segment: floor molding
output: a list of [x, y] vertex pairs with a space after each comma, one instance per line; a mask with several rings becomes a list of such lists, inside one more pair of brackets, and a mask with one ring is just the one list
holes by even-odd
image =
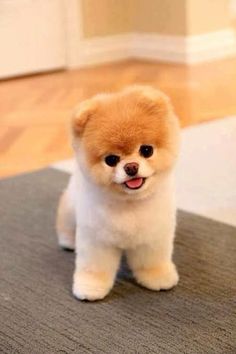
[[78, 66], [86, 66], [108, 62], [111, 62], [120, 60], [127, 59], [132, 56], [132, 42], [133, 34], [123, 34], [121, 35], [117, 35], [102, 37], [97, 37], [89, 39], [85, 39], [81, 41], [80, 46], [80, 55], [78, 58]]
[[190, 64], [210, 61], [234, 55], [236, 54], [236, 35], [233, 29], [228, 28], [220, 31], [191, 36], [175, 36], [139, 33], [132, 33], [87, 39], [83, 39], [79, 44], [80, 52], [77, 63], [73, 64], [81, 67], [130, 58], [139, 58], [160, 61]]

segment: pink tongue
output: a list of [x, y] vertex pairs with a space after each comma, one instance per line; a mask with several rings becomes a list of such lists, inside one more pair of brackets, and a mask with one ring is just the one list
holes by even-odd
[[136, 179], [132, 179], [125, 182], [128, 187], [132, 189], [137, 188], [141, 186], [143, 182], [143, 178], [134, 178]]

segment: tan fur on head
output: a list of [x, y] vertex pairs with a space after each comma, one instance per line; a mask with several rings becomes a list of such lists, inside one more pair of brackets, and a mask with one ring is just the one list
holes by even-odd
[[117, 189], [112, 178], [116, 169], [104, 165], [104, 159], [107, 154], [115, 154], [119, 156], [122, 162], [131, 159], [140, 162], [140, 157], [138, 153], [140, 145], [152, 145], [156, 152], [151, 158], [145, 160], [145, 164], [149, 166], [155, 174], [171, 167], [174, 163], [178, 154], [179, 142], [179, 125], [168, 97], [160, 91], [147, 86], [131, 86], [118, 93], [106, 94], [101, 94], [94, 97], [81, 103], [77, 109], [73, 118], [72, 127], [74, 146], [80, 146], [80, 151], [83, 151], [86, 156], [85, 161], [87, 171], [97, 183], [105, 185], [111, 185]]

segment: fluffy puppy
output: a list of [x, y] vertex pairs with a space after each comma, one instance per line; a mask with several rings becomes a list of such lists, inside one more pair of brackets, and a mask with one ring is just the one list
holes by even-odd
[[146, 86], [132, 86], [116, 94], [101, 94], [81, 103], [75, 112], [72, 122], [73, 146], [75, 151], [77, 168], [71, 178], [68, 186], [61, 198], [58, 209], [57, 226], [59, 244], [64, 248], [76, 250], [76, 261], [73, 282], [73, 294], [78, 299], [96, 300], [104, 298], [112, 288], [122, 253], [125, 251], [128, 263], [138, 283], [147, 288], [154, 290], [169, 289], [178, 283], [178, 274], [172, 261], [173, 245], [176, 221], [176, 213], [174, 183], [174, 167], [179, 148], [179, 125], [169, 100], [162, 92]]

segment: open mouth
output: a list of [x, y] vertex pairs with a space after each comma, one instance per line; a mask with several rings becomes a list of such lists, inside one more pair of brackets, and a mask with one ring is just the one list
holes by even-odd
[[146, 178], [138, 177], [139, 178], [134, 178], [126, 181], [125, 183], [124, 181], [124, 185], [128, 188], [134, 190], [140, 189], [143, 185], [145, 182]]

